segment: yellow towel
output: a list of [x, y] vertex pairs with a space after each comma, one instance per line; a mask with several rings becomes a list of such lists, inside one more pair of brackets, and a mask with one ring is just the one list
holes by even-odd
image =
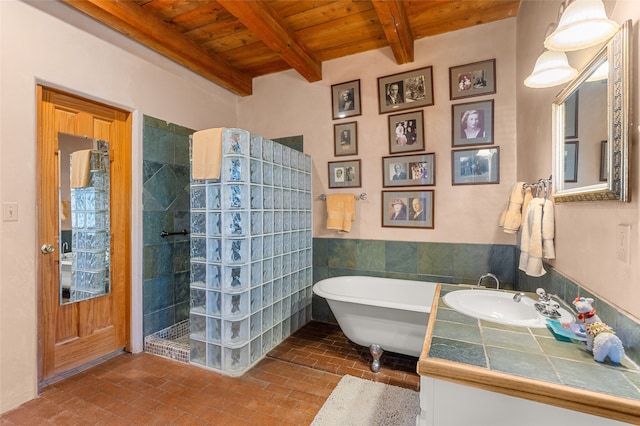
[[193, 133], [192, 143], [192, 177], [199, 180], [220, 179], [220, 174], [222, 150], [222, 134], [223, 128], [213, 128]]
[[355, 220], [355, 198], [353, 194], [333, 194], [331, 195], [327, 195], [326, 201], [327, 209], [327, 229], [332, 230], [337, 230], [346, 233], [351, 231], [351, 222]]
[[71, 207], [70, 200], [62, 200], [61, 203], [61, 220], [69, 220], [71, 217]]
[[91, 150], [79, 150], [71, 153], [71, 182], [70, 184], [71, 188], [83, 188], [89, 186], [89, 176], [90, 160]]

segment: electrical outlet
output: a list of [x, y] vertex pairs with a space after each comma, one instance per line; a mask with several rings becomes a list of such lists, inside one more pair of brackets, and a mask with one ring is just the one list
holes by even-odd
[[630, 236], [631, 226], [624, 224], [619, 224], [617, 228], [616, 235], [616, 244], [617, 256], [618, 260], [626, 264], [630, 264]]
[[16, 202], [4, 202], [3, 205], [3, 221], [7, 222], [10, 221], [17, 221], [18, 219], [18, 203]]

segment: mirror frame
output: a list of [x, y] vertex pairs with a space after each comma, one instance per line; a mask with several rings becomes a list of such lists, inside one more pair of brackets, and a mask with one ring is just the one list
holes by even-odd
[[[631, 21], [627, 20], [618, 31], [585, 66], [574, 80], [569, 83], [557, 96], [552, 106], [553, 138], [553, 195], [555, 203], [562, 202], [616, 200], [624, 202], [631, 202], [629, 183], [629, 146], [631, 87], [630, 60], [630, 47]], [[608, 161], [609, 165], [607, 181], [599, 184], [567, 189], [563, 188], [564, 182], [565, 102], [595, 70], [602, 62], [603, 57], [609, 61], [607, 97], [608, 142]]]

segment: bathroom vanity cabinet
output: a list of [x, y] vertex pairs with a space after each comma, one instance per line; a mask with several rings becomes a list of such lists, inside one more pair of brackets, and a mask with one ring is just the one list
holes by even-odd
[[423, 349], [417, 368], [420, 377], [420, 399], [421, 413], [416, 424], [427, 426], [478, 424], [531, 426], [549, 423], [563, 425], [607, 425], [640, 424], [640, 369], [630, 360], [626, 358], [620, 366], [597, 363], [580, 342], [558, 342], [547, 329], [506, 326], [470, 317], [449, 308], [440, 297], [448, 291], [456, 290], [456, 286], [441, 284], [436, 291]]

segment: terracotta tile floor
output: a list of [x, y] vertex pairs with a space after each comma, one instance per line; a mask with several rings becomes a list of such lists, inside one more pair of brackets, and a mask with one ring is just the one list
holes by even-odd
[[238, 378], [232, 378], [207, 370], [147, 354], [123, 354], [45, 388], [39, 397], [1, 416], [0, 424], [5, 425], [169, 425], [309, 425], [342, 376], [346, 374], [418, 390], [419, 376], [415, 372], [417, 359], [386, 352], [382, 358], [382, 367], [379, 373], [373, 374], [368, 367], [371, 359], [367, 348], [358, 347], [347, 340], [337, 326], [318, 322], [310, 322], [284, 341], [248, 372]]

